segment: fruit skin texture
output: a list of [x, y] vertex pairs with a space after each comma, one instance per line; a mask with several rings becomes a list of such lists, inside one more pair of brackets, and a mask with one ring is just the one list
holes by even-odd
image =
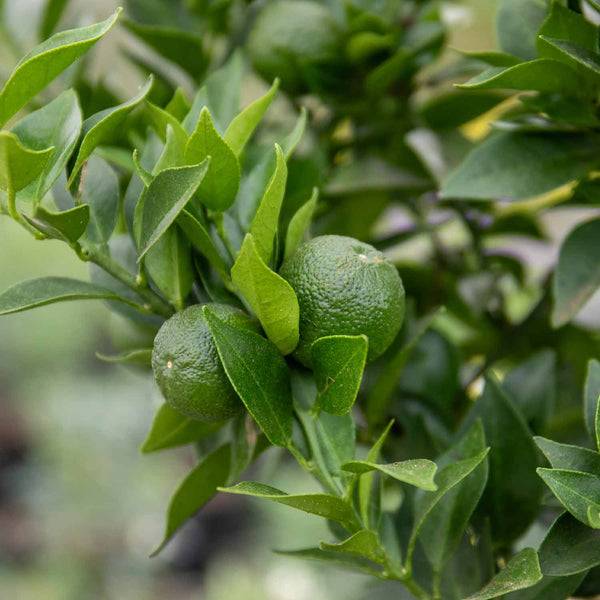
[[301, 93], [307, 91], [303, 66], [317, 72], [323, 68], [328, 69], [337, 63], [342, 52], [343, 34], [339, 24], [327, 8], [317, 3], [304, 0], [279, 0], [268, 4], [262, 9], [255, 21], [248, 37], [247, 48], [251, 60], [257, 72], [268, 81], [272, 81], [275, 77], [280, 77], [282, 89], [292, 93]]
[[[203, 314], [203, 305], [193, 305], [174, 315], [163, 324], [155, 338], [152, 356], [152, 365], [155, 379], [167, 403], [180, 413], [191, 418], [208, 422], [222, 421], [242, 412], [244, 407], [228, 379], [218, 355], [217, 349]], [[256, 321], [237, 308], [221, 304], [208, 304], [211, 311], [218, 317], [230, 325], [260, 333], [260, 326]]]
[[395, 266], [381, 253], [371, 246], [349, 237], [333, 235], [325, 235], [311, 240], [301, 245], [294, 254], [285, 261], [279, 274], [290, 283], [298, 298], [300, 309], [300, 342], [293, 355], [300, 362], [308, 367], [312, 367], [311, 346], [320, 337], [335, 335], [366, 335], [369, 342], [367, 361], [375, 359], [389, 347], [401, 328], [405, 310], [405, 295], [401, 279]]

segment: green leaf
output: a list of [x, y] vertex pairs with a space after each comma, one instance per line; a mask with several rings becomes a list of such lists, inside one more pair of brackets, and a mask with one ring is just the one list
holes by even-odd
[[238, 159], [226, 141], [219, 135], [214, 126], [209, 111], [205, 107], [201, 113], [196, 129], [188, 141], [185, 151], [185, 164], [196, 164], [210, 156], [210, 164], [205, 177], [197, 192], [199, 197], [208, 208], [215, 211], [224, 211], [231, 207], [236, 198], [241, 176], [240, 165]]
[[280, 146], [275, 144], [276, 162], [275, 170], [268, 185], [250, 228], [250, 232], [254, 239], [259, 253], [266, 264], [270, 262], [279, 219], [280, 212], [285, 192], [287, 177], [287, 168], [285, 156]]
[[583, 523], [591, 527], [595, 524], [590, 522], [588, 511], [590, 506], [596, 513], [600, 512], [600, 477], [586, 473], [561, 469], [551, 469], [539, 468], [537, 472], [565, 508], [574, 516]]
[[225, 422], [217, 423], [208, 423], [194, 420], [182, 415], [165, 403], [161, 406], [156, 415], [149, 433], [141, 448], [141, 452], [145, 454], [195, 442], [207, 438], [222, 428]]
[[175, 117], [165, 110], [146, 100], [145, 103], [145, 113], [151, 125], [163, 142], [167, 142], [167, 130], [170, 125], [177, 140], [184, 151], [189, 139], [187, 133], [179, 121]]
[[40, 39], [44, 40], [50, 37], [54, 32], [70, 0], [48, 0], [47, 2], [40, 21], [38, 36]]
[[36, 207], [35, 211], [33, 216], [23, 215], [30, 223], [40, 231], [53, 238], [61, 240], [69, 243], [75, 243], [85, 232], [88, 226], [90, 219], [90, 207], [87, 203], [62, 212], [51, 212], [41, 206]]
[[232, 120], [224, 134], [224, 138], [236, 155], [240, 155], [248, 140], [258, 125], [268, 107], [269, 107], [277, 92], [279, 85], [279, 79], [276, 78], [269, 91], [262, 97], [252, 103], [241, 112]]
[[75, 163], [70, 175], [67, 186], [71, 186], [84, 163], [90, 156], [96, 147], [107, 142], [116, 134], [128, 115], [140, 104], [149, 93], [153, 83], [153, 79], [151, 75], [144, 85], [136, 95], [128, 101], [115, 107], [108, 108], [91, 116], [84, 121], [82, 131], [83, 139], [80, 146]]
[[360, 386], [368, 352], [368, 340], [365, 335], [357, 336], [329, 336], [318, 339], [312, 346], [312, 352], [315, 380], [317, 384], [318, 394], [317, 400], [321, 408], [330, 414], [341, 415], [348, 413], [352, 408], [357, 396]]
[[209, 158], [192, 166], [170, 168], [159, 173], [153, 180], [148, 189], [144, 200], [141, 219], [140, 240], [140, 259], [156, 244], [174, 222], [179, 214], [192, 197], [206, 176], [209, 165]]
[[162, 56], [185, 70], [195, 79], [199, 79], [204, 73], [208, 65], [208, 57], [205, 52], [202, 38], [181, 28], [158, 25], [147, 25], [128, 19], [123, 19], [122, 23], [128, 30]]
[[497, 67], [506, 67], [513, 66], [522, 62], [522, 59], [510, 54], [504, 52], [486, 51], [470, 51], [458, 50], [461, 55], [471, 59], [480, 61], [490, 66]]
[[597, 434], [596, 416], [599, 404], [600, 392], [600, 361], [592, 358], [588, 363], [585, 383], [584, 398], [584, 416], [586, 425], [590, 438], [594, 444], [600, 449], [600, 438]]
[[247, 234], [242, 245], [239, 255], [231, 271], [232, 280], [235, 286], [241, 293], [257, 316], [270, 341], [276, 346], [283, 355], [291, 353], [298, 344], [299, 334], [299, 307], [297, 297], [288, 282], [267, 267], [261, 258], [255, 245], [252, 235]]
[[153, 170], [153, 175], [155, 176], [162, 171], [171, 168], [184, 166], [184, 155], [185, 147], [178, 138], [173, 127], [169, 124], [167, 127], [167, 134], [166, 143], [162, 152]]
[[215, 269], [222, 279], [227, 282], [230, 279], [227, 267], [223, 259], [208, 232], [200, 222], [187, 210], [183, 209], [177, 218], [177, 224], [184, 232], [194, 247], [199, 250]]
[[341, 465], [354, 459], [356, 437], [356, 428], [351, 413], [341, 416], [331, 415], [322, 411], [314, 421], [315, 432], [328, 471], [337, 476], [342, 475]]
[[532, 587], [512, 593], [509, 597], [510, 600], [565, 600], [565, 598], [571, 598], [585, 578], [587, 572], [583, 572], [578, 574], [565, 577], [553, 577], [545, 575], [542, 580]]
[[289, 506], [293, 508], [347, 525], [354, 523], [355, 519], [351, 506], [340, 498], [325, 493], [289, 495], [273, 487], [264, 484], [253, 482], [241, 482], [235, 486], [226, 488], [219, 488], [219, 491], [268, 499]]
[[557, 56], [563, 56], [569, 63], [581, 69], [587, 76], [597, 80], [600, 76], [600, 57], [597, 52], [590, 51], [585, 47], [573, 42], [559, 40], [540, 35], [541, 40], [556, 51]]
[[167, 513], [167, 522], [163, 539], [157, 548], [152, 552], [151, 556], [155, 556], [160, 552], [175, 533], [185, 522], [202, 508], [215, 494], [219, 486], [223, 485], [228, 478], [230, 465], [230, 448], [228, 444], [217, 449], [201, 461], [184, 479], [171, 499]]
[[600, 474], [600, 453], [582, 447], [560, 443], [540, 437], [534, 437], [535, 441], [537, 445], [544, 454], [554, 469], [561, 469], [573, 471], [578, 471], [591, 474]]
[[434, 477], [437, 470], [436, 464], [431, 461], [424, 459], [414, 459], [406, 461], [384, 464], [378, 464], [366, 461], [351, 461], [341, 465], [344, 471], [362, 475], [362, 474], [377, 470], [397, 480], [428, 491], [436, 491], [437, 487], [434, 481]]
[[[496, 379], [488, 374], [483, 393], [470, 410], [460, 430], [463, 434], [480, 418], [484, 426], [486, 442], [491, 448], [489, 456], [489, 474], [488, 483], [478, 509], [490, 519], [491, 530], [495, 540], [508, 542], [514, 540], [528, 528], [538, 513], [543, 488], [533, 475], [538, 465], [538, 454], [530, 432], [523, 418], [510, 398], [504, 393]], [[519, 511], [507, 511], [506, 506], [519, 506]]]
[[40, 175], [46, 166], [55, 148], [50, 147], [40, 151], [27, 149], [20, 142], [15, 134], [5, 131], [0, 131], [0, 188], [10, 193], [14, 193], [26, 187]]
[[493, 200], [503, 198], [517, 200], [542, 194], [580, 177], [596, 167], [600, 161], [597, 152], [597, 144], [594, 138], [584, 134], [555, 134], [551, 136], [540, 134], [502, 132], [488, 138], [471, 152], [457, 169], [443, 184], [441, 194], [442, 198], [465, 198]]
[[600, 285], [600, 262], [597, 258], [600, 251], [600, 219], [595, 219], [582, 224], [571, 231], [561, 246], [557, 265], [553, 280], [553, 306], [551, 320], [553, 327], [559, 327], [569, 322], [587, 302]]
[[119, 364], [131, 364], [141, 366], [151, 366], [152, 349], [139, 349], [137, 350], [131, 350], [115, 355], [107, 355], [99, 353], [96, 353], [97, 358], [105, 362]]
[[435, 508], [448, 492], [462, 481], [469, 475], [487, 458], [489, 448], [473, 457], [455, 462], [454, 462], [439, 471], [435, 479], [437, 490], [434, 492], [427, 492], [417, 491], [414, 502], [415, 502], [414, 517], [413, 526], [409, 543], [409, 548], [413, 548], [417, 540], [426, 521], [430, 516]]
[[67, 90], [42, 108], [29, 114], [13, 126], [12, 131], [26, 147], [39, 151], [52, 147], [54, 148], [45, 167], [37, 178], [23, 193], [27, 195], [26, 199], [42, 200], [64, 170], [78, 140], [82, 124], [82, 116], [76, 93], [72, 90]]
[[462, 89], [477, 90], [510, 89], [551, 93], [569, 93], [576, 89], [580, 89], [581, 79], [576, 71], [563, 63], [550, 59], [538, 59], [531, 61], [507, 67], [492, 67], [484, 71], [465, 83], [456, 85]]
[[535, 0], [500, 0], [496, 21], [496, 29], [500, 50], [519, 57], [524, 60], [531, 60], [537, 57], [536, 44], [537, 33], [545, 19], [547, 10], [546, 3]]
[[316, 208], [319, 195], [319, 190], [315, 187], [309, 200], [300, 207], [293, 216], [288, 226], [285, 242], [284, 260], [288, 259], [295, 251], [302, 241], [310, 226], [314, 212]]
[[352, 556], [356, 556], [368, 559], [376, 563], [385, 563], [384, 555], [379, 546], [376, 534], [369, 530], [361, 530], [345, 540], [339, 543], [331, 543], [321, 542], [320, 546], [323, 551], [340, 553]]
[[372, 562], [363, 558], [356, 556], [350, 556], [337, 552], [330, 552], [317, 548], [309, 548], [305, 549], [292, 551], [275, 551], [276, 554], [313, 561], [323, 562], [359, 571], [376, 577], [381, 575], [381, 570], [376, 569]]
[[68, 278], [56, 277], [42, 277], [15, 284], [0, 294], [0, 315], [14, 313], [62, 301], [82, 299], [97, 299], [118, 300], [129, 304], [131, 303], [119, 297], [109, 289], [89, 283]]
[[82, 180], [82, 202], [90, 206], [90, 220], [87, 230], [87, 234], [90, 240], [99, 244], [106, 243], [114, 231], [118, 220], [120, 191], [117, 176], [111, 167], [102, 159], [96, 156], [91, 156], [87, 163]]
[[555, 521], [542, 542], [539, 551], [539, 556], [542, 572], [547, 575], [554, 576], [566, 576], [583, 572], [600, 564], [600, 531], [587, 527], [568, 513], [563, 513]]
[[[420, 532], [419, 539], [427, 557], [435, 572], [440, 572], [457, 551], [468, 523], [484, 491], [488, 476], [488, 460], [483, 460], [469, 475], [447, 492], [431, 511]], [[454, 461], [472, 458], [484, 452], [486, 445], [484, 429], [481, 421], [477, 421], [467, 434], [437, 460], [438, 466], [443, 469]]]
[[114, 14], [105, 21], [90, 26], [58, 33], [36, 47], [20, 60], [0, 94], [0, 127], [4, 124], [63, 71], [78, 58], [88, 51], [99, 39], [109, 31], [116, 21], [121, 11], [119, 8]]
[[132, 157], [135, 171], [145, 187], [149, 187], [152, 182], [154, 178], [152, 174], [142, 166], [137, 148], [133, 152]]
[[275, 346], [263, 337], [255, 333], [234, 328], [219, 319], [205, 306], [204, 314], [212, 334], [225, 370], [234, 388], [255, 420], [273, 445], [286, 446], [291, 438], [292, 428], [292, 402], [287, 365]]
[[467, 600], [491, 600], [508, 593], [531, 587], [536, 584], [542, 579], [542, 575], [536, 551], [531, 548], [525, 548], [511, 559], [501, 571], [481, 590], [475, 594], [471, 595]]

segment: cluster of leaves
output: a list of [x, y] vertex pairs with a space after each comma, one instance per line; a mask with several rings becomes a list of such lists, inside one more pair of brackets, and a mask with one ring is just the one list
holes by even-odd
[[[598, 363], [586, 361], [600, 350], [596, 336], [570, 322], [600, 283], [594, 258], [596, 219], [576, 228], [563, 244], [555, 276], [537, 284], [527, 275], [526, 262], [498, 247], [505, 235], [545, 240], [539, 217], [558, 203], [571, 206], [595, 203], [597, 64], [599, 30], [576, 3], [502, 0], [497, 21], [501, 52], [475, 53], [429, 75], [428, 88], [488, 64], [488, 68], [455, 91], [421, 95], [416, 79], [442, 48], [444, 33], [437, 2], [323, 2], [342, 30], [334, 68], [302, 64], [300, 86], [284, 85], [294, 125], [257, 129], [278, 92], [279, 82], [239, 113], [241, 85], [247, 24], [262, 8], [235, 2], [131, 2], [125, 28], [200, 86], [191, 103], [160, 60], [128, 55], [141, 69], [156, 72], [132, 99], [121, 102], [79, 78], [69, 90], [16, 121], [20, 109], [35, 106], [39, 93], [110, 30], [119, 14], [99, 24], [58, 34], [36, 47], [18, 63], [0, 94], [0, 147], [0, 209], [39, 239], [60, 239], [91, 265], [91, 282], [49, 277], [19, 284], [0, 294], [0, 315], [64, 300], [99, 298], [153, 334], [166, 317], [192, 303], [220, 302], [244, 308], [260, 320], [264, 336], [230, 326], [205, 307], [205, 316], [227, 375], [249, 414], [217, 425], [193, 421], [163, 404], [143, 446], [144, 453], [195, 443], [202, 456], [171, 499], [162, 547], [219, 490], [268, 499], [328, 519], [334, 540], [288, 554], [336, 564], [401, 584], [417, 598], [486, 600], [508, 594], [516, 600], [562, 600], [572, 594], [596, 593], [600, 560], [596, 547], [600, 496], [597, 452], [571, 445], [585, 443], [580, 399], [585, 384], [585, 416], [594, 441], [597, 437]], [[402, 333], [382, 358], [365, 366], [368, 342], [363, 336], [323, 338], [313, 345], [314, 372], [304, 370], [288, 357], [298, 342], [298, 303], [293, 290], [276, 272], [305, 236], [311, 224], [314, 232], [346, 234], [394, 251], [418, 238], [429, 242], [418, 263], [397, 260], [411, 304]], [[248, 466], [270, 446], [284, 447], [323, 486], [324, 493], [291, 495], [259, 482], [236, 483]], [[502, 103], [503, 113], [477, 147], [464, 125]], [[105, 360], [148, 366], [152, 349], [141, 347]], [[67, 2], [48, 2], [40, 31], [52, 32]], [[560, 508], [544, 490], [544, 480], [568, 512], [559, 516], [542, 542], [539, 533]], [[479, 396], [471, 384], [494, 365], [502, 380], [489, 372]], [[463, 241], [457, 246], [444, 235], [447, 227], [459, 228]], [[373, 227], [392, 220], [402, 210], [402, 226]], [[534, 92], [515, 100], [506, 89]], [[535, 442], [553, 466], [537, 470], [543, 463]], [[296, 151], [304, 130], [308, 152]], [[567, 184], [560, 193], [526, 200]], [[471, 152], [448, 179], [446, 174], [472, 148]], [[224, 64], [205, 76], [212, 61]]]

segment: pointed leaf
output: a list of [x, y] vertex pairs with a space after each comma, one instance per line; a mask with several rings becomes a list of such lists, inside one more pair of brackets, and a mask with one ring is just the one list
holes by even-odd
[[114, 14], [105, 21], [90, 26], [58, 33], [36, 47], [20, 60], [0, 94], [0, 126], [5, 123], [73, 62], [88, 51], [99, 39], [109, 31], [116, 21], [121, 11], [119, 8]]
[[539, 39], [557, 51], [557, 55], [566, 58], [572, 64], [577, 67], [582, 68], [586, 75], [596, 81], [600, 76], [600, 58], [597, 52], [590, 51], [589, 49], [579, 44], [568, 41], [560, 40], [541, 35]]
[[45, 167], [36, 180], [29, 185], [23, 192], [23, 199], [30, 200], [42, 200], [64, 170], [77, 142], [82, 124], [82, 116], [76, 93], [72, 89], [64, 92], [54, 100], [43, 107], [27, 115], [17, 123], [12, 129], [22, 143], [27, 147], [38, 151], [53, 147], [52, 152]]
[[574, 471], [578, 471], [591, 474], [600, 474], [600, 453], [582, 447], [559, 443], [540, 437], [534, 438], [537, 445], [544, 454], [554, 469], [561, 469]]
[[124, 121], [131, 111], [139, 105], [149, 93], [153, 83], [151, 75], [144, 85], [136, 95], [128, 101], [115, 107], [108, 108], [91, 116], [84, 121], [82, 131], [83, 139], [79, 148], [76, 160], [68, 181], [68, 188], [72, 185], [83, 164], [90, 156], [96, 147], [105, 143], [116, 134]]
[[287, 177], [287, 168], [285, 156], [280, 146], [275, 145], [276, 159], [275, 170], [268, 185], [250, 228], [250, 232], [254, 238], [258, 252], [266, 264], [270, 262], [279, 219], [280, 212], [285, 192]]
[[354, 459], [356, 436], [356, 428], [351, 413], [341, 416], [331, 415], [322, 411], [314, 421], [316, 436], [323, 455], [327, 470], [334, 475], [342, 475], [341, 465]]
[[560, 249], [559, 257], [553, 281], [553, 296], [554, 300], [551, 320], [554, 327], [559, 327], [569, 322], [587, 302], [600, 285], [600, 261], [596, 260], [597, 253], [600, 248], [600, 219], [594, 219], [577, 227], [567, 236]]
[[105, 355], [100, 353], [96, 353], [97, 358], [105, 362], [119, 364], [130, 364], [148, 367], [151, 366], [152, 349], [140, 349], [129, 351], [115, 355]]
[[368, 530], [361, 530], [342, 542], [331, 544], [333, 543], [320, 542], [321, 549], [325, 551], [341, 553], [346, 555], [362, 557], [377, 563], [384, 563], [384, 556], [382, 550], [380, 549], [376, 534]]
[[292, 428], [292, 402], [287, 365], [273, 344], [258, 334], [232, 327], [215, 316], [208, 307], [204, 307], [204, 314], [216, 344], [218, 352], [228, 377], [239, 396], [252, 416], [265, 433], [271, 443], [278, 446], [287, 446], [291, 438]]
[[286, 234], [284, 256], [284, 260], [289, 258], [300, 244], [309, 228], [314, 212], [316, 208], [319, 194], [318, 188], [315, 187], [309, 200], [298, 209], [290, 221]]
[[182, 415], [165, 403], [161, 406], [156, 415], [149, 433], [141, 448], [143, 454], [187, 444], [207, 438], [222, 428], [225, 422], [217, 423], [208, 423], [191, 419]]
[[557, 518], [543, 540], [539, 550], [539, 557], [542, 571], [545, 575], [556, 576], [567, 576], [586, 571], [600, 565], [600, 531], [586, 526], [567, 512]]
[[0, 134], [0, 189], [13, 194], [26, 187], [40, 175], [46, 166], [55, 148], [50, 147], [39, 151], [27, 149], [20, 142], [15, 134], [3, 130]]
[[51, 212], [41, 206], [37, 207], [33, 216], [23, 215], [26, 219], [40, 231], [53, 238], [62, 240], [68, 243], [75, 243], [85, 232], [88, 226], [90, 218], [90, 207], [87, 203], [62, 212]]
[[82, 299], [97, 299], [118, 300], [130, 304], [127, 300], [121, 298], [108, 289], [91, 283], [60, 277], [43, 277], [22, 282], [12, 286], [0, 294], [0, 315], [14, 313], [49, 304], [62, 301]]
[[299, 307], [297, 297], [288, 282], [267, 267], [258, 252], [252, 235], [248, 234], [245, 238], [238, 257], [231, 271], [232, 280], [234, 284], [244, 297], [258, 318], [267, 336], [277, 347], [283, 355], [291, 353], [298, 344], [299, 334]]
[[599, 404], [600, 392], [600, 361], [592, 358], [588, 363], [585, 383], [584, 398], [584, 414], [585, 422], [590, 438], [594, 444], [600, 449], [600, 440], [597, 435], [596, 416]]
[[354, 523], [354, 515], [350, 506], [340, 498], [327, 494], [307, 494], [289, 495], [273, 487], [264, 484], [253, 482], [241, 482], [235, 486], [226, 488], [219, 488], [219, 491], [268, 499], [289, 506], [293, 508], [347, 525]]
[[588, 572], [586, 572], [564, 577], [555, 577], [544, 575], [543, 579], [533, 586], [513, 593], [509, 596], [509, 600], [564, 600], [567, 598], [571, 598], [585, 578]]
[[114, 231], [118, 220], [120, 192], [118, 179], [113, 169], [102, 159], [97, 156], [92, 156], [87, 163], [83, 180], [81, 197], [83, 203], [90, 206], [90, 221], [87, 229], [87, 233], [90, 240], [99, 244], [106, 243]]
[[508, 593], [527, 588], [532, 586], [539, 582], [542, 578], [537, 553], [531, 548], [525, 548], [510, 560], [502, 570], [481, 590], [475, 594], [471, 595], [467, 600], [491, 600]]
[[323, 562], [359, 571], [373, 576], [377, 576], [381, 575], [381, 571], [376, 569], [372, 562], [361, 557], [344, 555], [338, 552], [332, 552], [323, 550], [319, 548], [309, 548], [305, 549], [292, 551], [274, 551], [278, 554], [291, 557], [314, 561]]
[[233, 119], [225, 131], [224, 138], [228, 143], [235, 154], [239, 156], [248, 140], [258, 125], [265, 112], [270, 105], [277, 92], [279, 85], [279, 79], [275, 79], [274, 83], [266, 94], [248, 106]]
[[167, 142], [167, 130], [170, 125], [173, 130], [173, 133], [184, 151], [189, 139], [187, 133], [179, 121], [171, 114], [147, 100], [145, 102], [145, 112], [152, 126], [160, 138], [163, 142]]
[[48, 0], [40, 20], [39, 31], [38, 37], [44, 40], [50, 37], [54, 32], [70, 0]]
[[228, 444], [217, 449], [201, 461], [184, 479], [171, 499], [167, 513], [167, 521], [163, 540], [150, 556], [154, 556], [160, 552], [175, 533], [186, 521], [200, 510], [215, 494], [219, 486], [226, 482], [229, 474], [230, 462], [230, 448]]
[[210, 164], [204, 180], [198, 190], [198, 194], [203, 203], [211, 210], [222, 212], [230, 208], [235, 200], [239, 186], [241, 175], [239, 162], [236, 156], [225, 140], [219, 135], [214, 126], [209, 111], [205, 107], [201, 113], [196, 129], [188, 141], [185, 151], [185, 164], [196, 164], [210, 156]]
[[583, 523], [591, 527], [595, 524], [591, 523], [589, 517], [590, 506], [598, 515], [600, 511], [600, 477], [586, 473], [561, 469], [552, 469], [538, 468], [538, 473], [561, 503], [572, 515]]
[[342, 465], [343, 470], [351, 473], [362, 474], [377, 470], [395, 479], [428, 491], [436, 491], [437, 487], [434, 481], [434, 477], [438, 467], [431, 461], [424, 459], [413, 459], [407, 461], [384, 464], [378, 464], [365, 461], [351, 461]]
[[352, 408], [357, 396], [360, 386], [368, 352], [368, 339], [363, 335], [357, 336], [330, 336], [318, 339], [311, 348], [314, 368], [314, 374], [318, 391], [318, 402], [322, 409], [330, 414], [341, 415], [348, 413]]
[[209, 160], [205, 160], [197, 165], [166, 169], [156, 176], [148, 188], [144, 201], [141, 219], [140, 242], [140, 259], [154, 246], [172, 224], [199, 187], [207, 173], [209, 165]]
[[177, 136], [173, 127], [169, 124], [167, 127], [167, 131], [166, 142], [162, 153], [154, 167], [152, 175], [154, 176], [158, 175], [162, 171], [171, 168], [184, 166], [184, 157], [185, 145]]

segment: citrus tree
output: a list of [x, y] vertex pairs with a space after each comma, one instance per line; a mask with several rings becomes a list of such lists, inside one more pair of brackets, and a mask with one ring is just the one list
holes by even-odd
[[[61, 301], [99, 298], [147, 334], [148, 344], [102, 359], [151, 369], [164, 400], [141, 450], [148, 453], [194, 443], [199, 460], [172, 496], [156, 553], [218, 492], [262, 498], [327, 519], [332, 537], [284, 554], [334, 564], [401, 585], [409, 597], [433, 600], [556, 599], [598, 592], [599, 454], [586, 447], [584, 419], [596, 445], [600, 426], [597, 336], [571, 321], [599, 285], [595, 256], [597, 219], [575, 228], [562, 246], [556, 270], [536, 279], [529, 262], [501, 244], [507, 235], [543, 241], [542, 217], [558, 205], [595, 204], [599, 38], [594, 3], [502, 0], [497, 18], [501, 51], [470, 54], [446, 66], [433, 66], [445, 34], [438, 2], [318, 2], [284, 0], [265, 3], [128, 2], [125, 29], [186, 73], [197, 88], [191, 101], [163, 68], [129, 57], [144, 71], [156, 70], [133, 97], [121, 102], [79, 73], [69, 89], [40, 101], [39, 93], [111, 31], [121, 11], [98, 24], [56, 33], [18, 61], [0, 94], [0, 211], [38, 239], [65, 242], [90, 268], [89, 282], [53, 276], [19, 283], [0, 294], [0, 315]], [[287, 493], [264, 482], [245, 481], [247, 468], [271, 447], [279, 447], [323, 488], [320, 493]], [[248, 63], [271, 87], [240, 110], [240, 84]], [[42, 21], [42, 36], [54, 31], [66, 2], [48, 2]], [[493, 121], [480, 144], [472, 121], [492, 109]], [[483, 68], [454, 91], [427, 89]], [[411, 241], [426, 242], [416, 262], [401, 251]], [[270, 122], [278, 101], [285, 119]]]

